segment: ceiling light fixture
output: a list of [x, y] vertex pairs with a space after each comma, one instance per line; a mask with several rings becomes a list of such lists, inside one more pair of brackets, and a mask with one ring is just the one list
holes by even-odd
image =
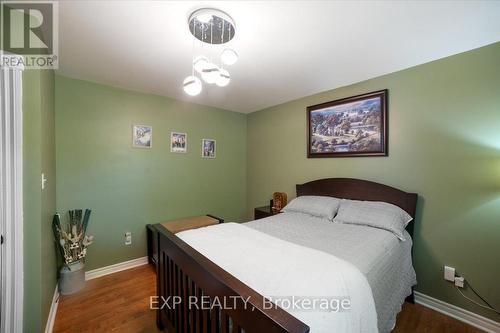
[[221, 60], [224, 64], [228, 65], [232, 65], [236, 63], [238, 59], [238, 54], [234, 50], [227, 48], [223, 50], [221, 54]]
[[219, 70], [219, 74], [216, 80], [216, 85], [220, 87], [224, 87], [228, 85], [230, 81], [230, 75], [228, 71], [222, 68]]
[[202, 84], [200, 79], [195, 76], [190, 76], [186, 77], [183, 83], [183, 88], [186, 94], [190, 95], [191, 96], [195, 96], [199, 94], [201, 92], [202, 88]]
[[[209, 8], [204, 8], [195, 11], [191, 14], [188, 20], [188, 26], [190, 31], [194, 38], [202, 42], [202, 46], [206, 44], [216, 47], [232, 40], [235, 34], [235, 25], [233, 19], [227, 14], [217, 9]], [[202, 82], [196, 75], [198, 74], [202, 80], [209, 84], [214, 84], [220, 87], [225, 87], [230, 83], [231, 77], [228, 71], [222, 65], [233, 65], [238, 59], [238, 54], [232, 48], [226, 48], [220, 53], [219, 66], [209, 57], [200, 55], [193, 59], [191, 66], [192, 74], [184, 79], [183, 86], [184, 90], [188, 95], [195, 96], [199, 94], [202, 90]], [[193, 42], [193, 56], [195, 47]]]
[[207, 57], [203, 56], [197, 56], [193, 62], [194, 69], [196, 72], [201, 74], [203, 69], [209, 64], [209, 61]]
[[219, 69], [217, 65], [213, 63], [208, 63], [202, 70], [201, 75], [202, 79], [207, 83], [210, 84], [214, 84], [219, 76]]

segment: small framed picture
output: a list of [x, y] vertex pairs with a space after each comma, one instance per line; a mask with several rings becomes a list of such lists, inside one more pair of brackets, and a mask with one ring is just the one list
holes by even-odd
[[144, 125], [133, 125], [133, 147], [140, 148], [151, 148], [152, 146], [152, 126]]
[[202, 157], [205, 158], [209, 158], [214, 159], [216, 156], [216, 140], [210, 139], [202, 139]]
[[178, 153], [186, 153], [187, 151], [187, 133], [171, 132], [171, 139], [170, 137], [171, 143], [171, 152]]

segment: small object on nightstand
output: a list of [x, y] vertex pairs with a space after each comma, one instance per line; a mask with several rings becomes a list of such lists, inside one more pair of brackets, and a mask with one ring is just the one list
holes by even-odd
[[287, 204], [287, 194], [283, 192], [274, 192], [273, 195], [272, 203], [273, 203], [271, 207], [272, 207], [273, 211], [278, 212]]
[[272, 216], [278, 214], [279, 212], [272, 209], [271, 206], [264, 206], [262, 207], [258, 207], [254, 209], [254, 218], [255, 220], [263, 218]]

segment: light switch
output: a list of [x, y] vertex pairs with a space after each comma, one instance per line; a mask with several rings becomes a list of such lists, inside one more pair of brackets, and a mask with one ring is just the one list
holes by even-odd
[[41, 178], [41, 186], [42, 190], [44, 190], [46, 186], [47, 179], [44, 174], [45, 173], [42, 173]]
[[126, 232], [125, 235], [125, 245], [131, 245], [132, 241], [132, 239], [131, 232]]

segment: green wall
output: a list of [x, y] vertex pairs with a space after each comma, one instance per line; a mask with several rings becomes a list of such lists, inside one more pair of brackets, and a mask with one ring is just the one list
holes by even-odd
[[[253, 207], [267, 204], [273, 191], [284, 191], [295, 197], [294, 184], [325, 177], [351, 177], [376, 181], [419, 194], [418, 214], [414, 242], [414, 260], [418, 281], [417, 291], [497, 320], [498, 315], [480, 309], [462, 298], [451, 284], [443, 280], [443, 264], [455, 266], [489, 302], [500, 308], [500, 268], [498, 257], [500, 250], [500, 101], [500, 42], [489, 46], [348, 86], [304, 98], [250, 114], [248, 118], [248, 215]], [[389, 157], [306, 159], [306, 106], [381, 89], [389, 89]]]
[[[29, 333], [40, 332], [44, 329], [51, 304], [57, 277], [57, 273], [54, 244], [52, 240], [51, 221], [56, 209], [55, 143], [54, 80], [54, 71], [46, 70], [25, 70], [23, 74], [23, 148], [24, 168], [23, 172], [24, 190], [24, 323], [24, 331]], [[44, 190], [41, 189], [41, 176], [43, 172], [48, 180]]]
[[[164, 97], [139, 93], [64, 77], [56, 76], [56, 109], [57, 209], [66, 218], [67, 210], [77, 208], [91, 208], [93, 211], [88, 232], [96, 237], [89, 250], [87, 260], [87, 270], [114, 264], [146, 255], [146, 236], [145, 225], [180, 217], [199, 215], [210, 213], [228, 220], [242, 220], [246, 212], [246, 115], [175, 100]], [[153, 125], [152, 149], [132, 148], [132, 124]], [[186, 132], [188, 136], [188, 152], [184, 154], [170, 153], [169, 140], [171, 131]], [[201, 138], [217, 139], [217, 159], [203, 159], [201, 156]], [[133, 243], [129, 246], [124, 246], [124, 233], [128, 231], [132, 232]]]

